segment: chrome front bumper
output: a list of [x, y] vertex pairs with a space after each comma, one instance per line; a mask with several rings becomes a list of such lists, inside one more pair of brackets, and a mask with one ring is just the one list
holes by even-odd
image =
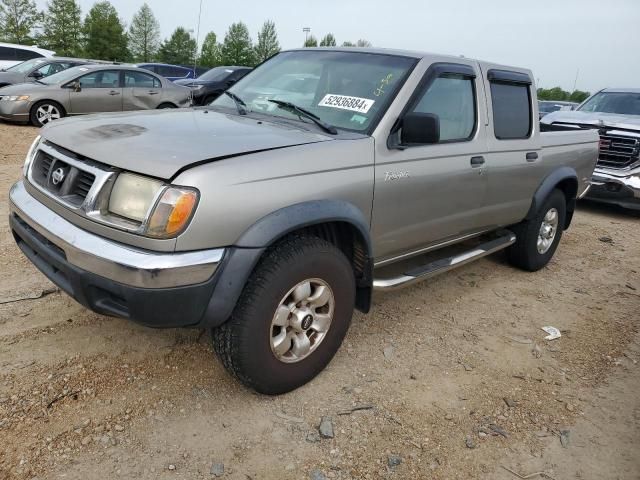
[[166, 253], [147, 251], [120, 244], [80, 229], [39, 202], [26, 191], [24, 184], [21, 180], [10, 189], [10, 211], [12, 216], [16, 216], [52, 244], [63, 251], [67, 262], [80, 269], [128, 286], [149, 289], [180, 287], [202, 283], [210, 279], [216, 271], [222, 260], [225, 249], [217, 249], [180, 253]]
[[592, 177], [591, 186], [588, 193], [585, 198], [603, 202], [616, 204], [627, 208], [631, 208], [635, 209], [640, 208], [640, 168], [635, 169], [627, 172], [616, 172], [608, 170], [596, 169]]

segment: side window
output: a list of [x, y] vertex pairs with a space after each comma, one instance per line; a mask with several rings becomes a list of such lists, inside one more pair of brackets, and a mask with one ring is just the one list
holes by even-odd
[[102, 70], [100, 71], [93, 72], [84, 76], [79, 79], [82, 88], [120, 88], [120, 71], [115, 71]]
[[160, 81], [156, 78], [151, 75], [149, 75], [141, 72], [125, 71], [125, 87], [130, 88], [160, 88], [161, 86]]
[[36, 70], [39, 72], [45, 77], [49, 76], [67, 69], [72, 65], [69, 63], [65, 63], [55, 62], [46, 65]]
[[157, 69], [157, 73], [162, 76], [166, 77], [170, 77], [174, 76], [173, 73], [173, 68], [172, 68], [168, 66], [158, 66]]
[[172, 74], [169, 76], [174, 77], [186, 77], [188, 72], [188, 70], [183, 68], [178, 67], [174, 67], [170, 70], [172, 70]]
[[16, 59], [19, 60], [23, 61], [28, 60], [35, 58], [40, 58], [44, 56], [32, 50], [18, 49], [16, 49]]
[[16, 50], [12, 48], [4, 47], [0, 47], [0, 60], [4, 60], [15, 61], [16, 59]]
[[530, 89], [529, 85], [525, 84], [491, 81], [490, 85], [491, 91], [495, 137], [500, 140], [517, 139], [524, 139], [530, 136], [532, 129], [532, 118]]
[[474, 132], [476, 123], [476, 115], [474, 82], [472, 78], [456, 75], [445, 75], [437, 78], [431, 83], [412, 111], [418, 113], [429, 113], [438, 115], [440, 126], [440, 142], [463, 141], [470, 139]]

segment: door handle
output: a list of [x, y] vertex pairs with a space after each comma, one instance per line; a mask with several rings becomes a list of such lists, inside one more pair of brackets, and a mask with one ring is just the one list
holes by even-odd
[[148, 94], [151, 95], [156, 95], [160, 92], [154, 91], [149, 91]]
[[485, 161], [484, 157], [482, 156], [475, 156], [471, 158], [470, 163], [472, 167], [476, 168], [481, 166], [484, 165]]
[[110, 91], [112, 92], [109, 92], [110, 97], [111, 96], [120, 95], [120, 92], [114, 91]]
[[526, 158], [527, 162], [533, 162], [537, 160], [538, 158], [538, 153], [536, 152], [529, 152], [526, 154]]

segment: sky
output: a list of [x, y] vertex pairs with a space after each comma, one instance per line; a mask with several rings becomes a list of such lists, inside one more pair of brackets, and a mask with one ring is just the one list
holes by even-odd
[[[254, 40], [263, 22], [268, 19], [275, 21], [282, 49], [300, 47], [304, 41], [303, 27], [311, 27], [311, 33], [318, 38], [329, 32], [335, 35], [339, 44], [347, 40], [367, 39], [376, 47], [398, 48], [457, 55], [532, 69], [539, 85], [545, 88], [560, 86], [566, 90], [580, 89], [593, 92], [602, 88], [640, 86], [640, 66], [636, 50], [640, 45], [640, 0], [371, 0], [238, 0], [232, 1], [202, 0], [201, 41], [208, 31], [214, 31], [221, 42], [230, 24], [237, 21], [246, 23]], [[159, 20], [163, 37], [167, 37], [179, 25], [197, 31], [199, 0], [146, 0]], [[123, 20], [128, 23], [144, 0], [111, 0]], [[96, 0], [79, 0], [84, 15]], [[47, 0], [37, 0], [39, 7], [44, 8]]]

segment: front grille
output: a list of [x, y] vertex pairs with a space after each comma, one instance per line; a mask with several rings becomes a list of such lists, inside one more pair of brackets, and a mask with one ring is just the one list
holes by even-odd
[[614, 135], [606, 133], [600, 133], [600, 154], [597, 164], [601, 167], [617, 169], [626, 168], [639, 161], [640, 147], [640, 139], [632, 137], [628, 137], [619, 135]]
[[40, 149], [37, 154], [31, 172], [31, 179], [37, 184], [42, 187], [55, 196], [74, 206], [80, 206], [86, 198], [95, 180], [95, 175], [63, 161]]
[[79, 171], [79, 174], [76, 180], [74, 185], [73, 194], [76, 195], [84, 200], [87, 196], [95, 180], [95, 176], [87, 172]]

